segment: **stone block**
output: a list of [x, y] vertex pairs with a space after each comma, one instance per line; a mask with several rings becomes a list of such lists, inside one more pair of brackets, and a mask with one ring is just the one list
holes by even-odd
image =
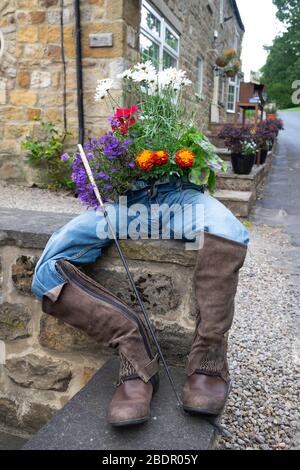
[[16, 261], [12, 266], [12, 280], [15, 288], [21, 293], [27, 295], [31, 295], [31, 285], [35, 267], [39, 257], [22, 255], [22, 256], [18, 257]]
[[159, 321], [155, 321], [155, 329], [158, 339], [159, 343], [162, 348], [164, 353], [170, 364], [175, 365], [181, 366], [185, 366], [187, 357], [190, 351], [193, 337], [194, 329], [189, 329], [177, 323], [165, 322]]
[[11, 124], [9, 124], [4, 126], [4, 138], [8, 140], [13, 139], [20, 139], [21, 137], [25, 138], [25, 136], [30, 135], [31, 135], [33, 130], [32, 125]]
[[[70, 59], [74, 59], [76, 56], [75, 43], [76, 45], [75, 37], [75, 33], [74, 26], [72, 25], [67, 25], [64, 29], [64, 41], [65, 53], [66, 57]], [[82, 33], [83, 34], [85, 30], [85, 28], [84, 27]]]
[[37, 101], [37, 95], [35, 92], [28, 90], [12, 90], [10, 93], [10, 101], [12, 105], [20, 106], [21, 105], [26, 106], [30, 106], [31, 107], [35, 105]]
[[31, 320], [31, 313], [29, 309], [25, 305], [21, 304], [11, 304], [6, 302], [0, 305], [0, 339], [7, 341], [26, 338], [30, 336], [30, 328], [29, 324]]
[[49, 43], [60, 44], [61, 37], [60, 28], [58, 25], [50, 25], [44, 24], [40, 26], [39, 31], [39, 37], [41, 42], [44, 43]]
[[56, 407], [43, 403], [31, 402], [26, 404], [26, 408], [21, 417], [21, 426], [19, 425], [22, 429], [31, 432], [37, 432], [41, 427], [47, 423], [58, 410]]
[[87, 335], [79, 330], [72, 327], [46, 314], [41, 317], [39, 341], [42, 346], [49, 349], [61, 352], [70, 352], [79, 351], [98, 352], [101, 350], [101, 346]]
[[23, 70], [23, 71], [18, 72], [17, 76], [17, 80], [18, 84], [21, 88], [28, 88], [30, 84], [30, 73], [27, 71]]
[[47, 55], [49, 59], [53, 62], [57, 62], [61, 61], [61, 47], [59, 46], [50, 44], [47, 48]]
[[41, 109], [37, 108], [28, 108], [26, 111], [27, 115], [27, 119], [30, 120], [35, 120], [39, 118], [40, 118], [41, 114]]
[[4, 396], [0, 396], [0, 423], [5, 425], [14, 427], [18, 427], [19, 425], [18, 416], [17, 418], [18, 407], [17, 403], [13, 400]]
[[29, 26], [23, 27], [23, 26], [18, 29], [17, 34], [17, 41], [20, 42], [30, 43], [34, 43], [38, 41], [38, 28], [35, 26]]
[[[171, 310], [176, 310], [180, 303], [180, 299], [182, 294], [175, 285], [173, 278], [169, 275], [161, 273], [152, 273], [145, 267], [140, 267], [133, 275], [136, 285], [146, 309], [150, 313], [154, 315], [163, 315], [170, 314]], [[127, 276], [124, 271], [118, 272], [114, 269], [91, 268], [86, 270], [97, 281], [116, 295], [135, 310], [139, 309], [135, 296], [129, 284]]]
[[1, 107], [0, 110], [0, 117], [4, 122], [15, 121], [23, 120], [25, 116], [24, 109], [19, 107], [9, 106], [5, 106], [7, 107]]
[[63, 392], [67, 390], [70, 381], [72, 377], [72, 373], [68, 362], [61, 360], [45, 356], [39, 356], [35, 354], [29, 354], [25, 356], [19, 356], [8, 358], [5, 365], [6, 372], [12, 381], [23, 387], [24, 387], [42, 390], [53, 390]]
[[[19, 155], [13, 156], [15, 155], [7, 154], [7, 148], [13, 153], [16, 146], [16, 141], [4, 141], [6, 152], [2, 154], [0, 149], [0, 169], [1, 179], [5, 181], [16, 182], [25, 181], [24, 166], [21, 159]], [[0, 144], [1, 146], [1, 139]]]
[[37, 70], [32, 72], [31, 77], [31, 87], [34, 88], [46, 88], [50, 87], [51, 83], [51, 73], [47, 71], [46, 71]]
[[46, 17], [45, 11], [41, 10], [35, 10], [29, 12], [29, 20], [31, 24], [39, 24], [44, 22], [45, 20], [45, 15]]
[[[174, 240], [164, 240], [163, 242], [159, 240], [141, 240], [135, 241], [128, 240], [120, 242], [125, 255], [128, 259], [136, 260], [167, 263], [189, 267], [195, 267], [195, 252], [191, 251], [185, 250], [185, 245], [182, 241]], [[118, 258], [119, 256], [114, 245], [112, 245], [104, 252], [104, 257], [114, 258]]]
[[24, 49], [24, 58], [26, 61], [26, 65], [39, 64], [40, 60], [46, 57], [46, 54], [47, 50], [45, 45], [43, 44], [25, 44]]

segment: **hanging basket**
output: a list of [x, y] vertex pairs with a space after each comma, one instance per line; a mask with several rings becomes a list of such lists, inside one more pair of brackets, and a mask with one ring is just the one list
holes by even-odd
[[225, 72], [227, 77], [234, 78], [236, 77], [237, 73], [235, 70], [229, 70]]
[[228, 64], [228, 62], [224, 57], [220, 56], [216, 59], [216, 64], [218, 67], [223, 68], [227, 66]]

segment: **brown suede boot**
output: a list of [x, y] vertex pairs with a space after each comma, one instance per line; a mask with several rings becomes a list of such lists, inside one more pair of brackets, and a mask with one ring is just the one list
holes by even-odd
[[158, 387], [158, 371], [159, 367], [157, 357], [152, 354], [150, 341], [145, 327], [139, 316], [118, 298], [84, 274], [67, 261], [58, 261], [57, 268], [66, 281], [56, 302], [51, 301], [46, 295], [43, 299], [43, 311], [71, 325], [84, 331], [100, 343], [118, 349], [121, 360], [120, 376], [118, 386], [109, 409], [109, 421], [114, 425], [118, 426], [142, 423], [150, 417], [150, 405], [153, 394]]
[[248, 246], [206, 233], [204, 233], [204, 247], [199, 251], [194, 276], [195, 295], [201, 312], [197, 318], [194, 339], [186, 370], [188, 375], [183, 391], [183, 405], [185, 410], [189, 412], [211, 415], [220, 415], [225, 405], [230, 389], [230, 380], [227, 359], [227, 334], [232, 324], [234, 312], [234, 300], [237, 290], [239, 270], [243, 265], [247, 251]]

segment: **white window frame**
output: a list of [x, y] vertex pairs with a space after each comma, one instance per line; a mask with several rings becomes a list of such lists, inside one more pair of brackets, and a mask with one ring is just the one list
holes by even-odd
[[[228, 84], [227, 101], [227, 113], [229, 113], [234, 114], [236, 111], [236, 105], [239, 97], [240, 85], [240, 80], [237, 74], [235, 78], [229, 78]], [[234, 86], [234, 98], [233, 105], [234, 105], [233, 109], [230, 109], [229, 106], [229, 92], [230, 86]]]
[[[163, 54], [165, 50], [176, 62], [176, 68], [178, 68], [179, 61], [180, 41], [180, 37], [178, 34], [166, 19], [146, 0], [142, 0], [142, 9], [145, 8], [159, 20], [161, 24], [161, 29], [160, 36], [145, 26], [141, 24], [140, 33], [146, 36], [150, 40], [156, 43], [159, 47], [159, 62], [158, 66], [160, 72], [163, 68]], [[178, 42], [178, 48], [177, 52], [169, 46], [166, 42], [166, 28], [174, 35]]]
[[[204, 61], [203, 57], [199, 56], [197, 59], [196, 72], [195, 90], [195, 94], [196, 96], [201, 98], [203, 94], [203, 90], [204, 76], [203, 78], [204, 70]], [[200, 78], [199, 80], [198, 74], [200, 71]]]
[[224, 0], [220, 0], [220, 24], [223, 25], [224, 23], [225, 16], [224, 13], [225, 4], [224, 6]]

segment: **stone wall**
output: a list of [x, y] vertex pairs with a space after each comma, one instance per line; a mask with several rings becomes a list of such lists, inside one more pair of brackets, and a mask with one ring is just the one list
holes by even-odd
[[[0, 178], [12, 181], [30, 181], [30, 175], [22, 162], [21, 142], [26, 135], [40, 136], [40, 125], [35, 121], [36, 117], [48, 120], [63, 122], [63, 84], [62, 45], [60, 22], [60, 0], [2, 0], [0, 6], [0, 26], [5, 39], [3, 56], [0, 65], [0, 153]], [[96, 80], [109, 77], [114, 79], [118, 73], [124, 70], [124, 60], [137, 60], [137, 31], [139, 24], [139, 0], [83, 0], [81, 4], [85, 127], [87, 136], [101, 133], [107, 126], [107, 115], [112, 111], [99, 103], [94, 102]], [[67, 126], [72, 135], [72, 141], [77, 142], [77, 106], [74, 19], [74, 1], [64, 0], [63, 29], [66, 66], [66, 81], [67, 91], [66, 98]], [[90, 47], [90, 33], [112, 33], [112, 47]], [[115, 97], [120, 96], [120, 83], [116, 81], [114, 92]], [[127, 37], [129, 44], [127, 48]]]
[[[60, 0], [2, 0], [0, 6], [0, 27], [5, 39], [3, 55], [0, 64], [0, 178], [11, 181], [31, 183], [33, 176], [23, 161], [24, 154], [21, 150], [21, 143], [27, 134], [41, 138], [40, 125], [36, 118], [63, 122], [64, 101], [63, 97], [64, 79], [62, 59], [62, 41], [60, 25]], [[84, 110], [86, 136], [99, 135], [107, 128], [107, 115], [112, 111], [102, 103], [94, 103], [95, 86], [98, 79], [110, 77], [115, 79], [116, 75], [139, 58], [139, 42], [140, 0], [81, 0]], [[164, 2], [182, 26], [181, 39], [180, 66], [188, 71], [190, 77], [195, 83], [197, 58], [201, 56], [204, 60], [204, 81], [203, 98], [198, 100], [194, 106], [200, 127], [206, 130], [210, 115], [214, 92], [215, 78], [213, 69], [217, 52], [234, 45], [236, 30], [239, 35], [238, 42], [240, 46], [242, 33], [234, 15], [232, 20], [220, 25], [220, 17], [219, 0], [165, 0]], [[74, 1], [64, 0], [63, 21], [64, 21], [63, 38], [66, 66], [66, 103], [67, 125], [72, 134], [71, 142], [77, 142], [77, 109], [74, 19]], [[103, 47], [90, 47], [90, 35], [95, 33], [112, 33], [112, 45]], [[215, 96], [217, 113], [223, 122], [226, 118], [223, 108], [218, 106], [220, 91]], [[230, 0], [226, 0], [224, 16], [232, 16], [233, 12]], [[115, 97], [121, 97], [121, 84], [116, 80], [114, 92]], [[214, 43], [214, 30], [219, 30], [219, 39]], [[225, 97], [227, 93], [228, 80], [225, 80]], [[190, 91], [194, 98], [194, 87]], [[218, 88], [223, 89], [220, 82]]]
[[[0, 423], [33, 432], [41, 426], [81, 388], [104, 363], [112, 352], [101, 347], [83, 333], [41, 312], [40, 302], [32, 296], [30, 288], [34, 267], [50, 233], [65, 222], [61, 215], [47, 220], [47, 214], [40, 215], [28, 212], [17, 211], [8, 218], [6, 209], [0, 212], [0, 255], [2, 270], [2, 300], [0, 304], [0, 359], [4, 359], [2, 352], [5, 344], [6, 354], [5, 363], [0, 366]], [[175, 241], [148, 241], [139, 242], [121, 242], [146, 308], [154, 323], [163, 349], [170, 364], [184, 365], [188, 353], [194, 327], [196, 308], [192, 293], [192, 283], [187, 283], [187, 279], [192, 279], [195, 260], [194, 252], [185, 251], [183, 243]], [[85, 271], [136, 308], [136, 303], [132, 294], [121, 263], [115, 249], [111, 246], [101, 260], [92, 266], [86, 266]], [[35, 232], [31, 227], [35, 225], [41, 229]], [[22, 222], [31, 218], [31, 225]]]
[[[217, 56], [222, 54], [225, 49], [235, 47], [237, 42], [237, 49], [240, 54], [243, 33], [234, 14], [232, 7], [232, 2], [229, 0], [224, 0], [224, 18], [232, 17], [232, 19], [220, 25], [220, 0], [213, 0], [209, 1], [205, 0], [164, 0], [170, 9], [180, 21], [182, 25], [180, 59], [180, 67], [188, 71], [189, 76], [194, 84], [196, 81], [197, 59], [201, 57], [204, 62], [203, 74], [203, 98], [198, 100], [194, 106], [198, 119], [198, 124], [204, 132], [208, 129], [208, 125], [211, 118], [211, 107], [214, 100], [214, 92], [216, 92], [216, 105], [218, 109], [219, 119], [220, 122], [230, 121], [233, 117], [226, 111], [226, 102], [221, 107], [222, 97], [222, 88], [224, 82], [224, 97], [227, 98], [229, 81], [228, 78], [219, 78], [217, 89], [215, 91], [215, 84], [216, 75], [214, 71], [215, 63]], [[218, 39], [214, 41], [214, 32], [218, 30]], [[192, 87], [190, 91], [194, 98], [195, 89]]]

